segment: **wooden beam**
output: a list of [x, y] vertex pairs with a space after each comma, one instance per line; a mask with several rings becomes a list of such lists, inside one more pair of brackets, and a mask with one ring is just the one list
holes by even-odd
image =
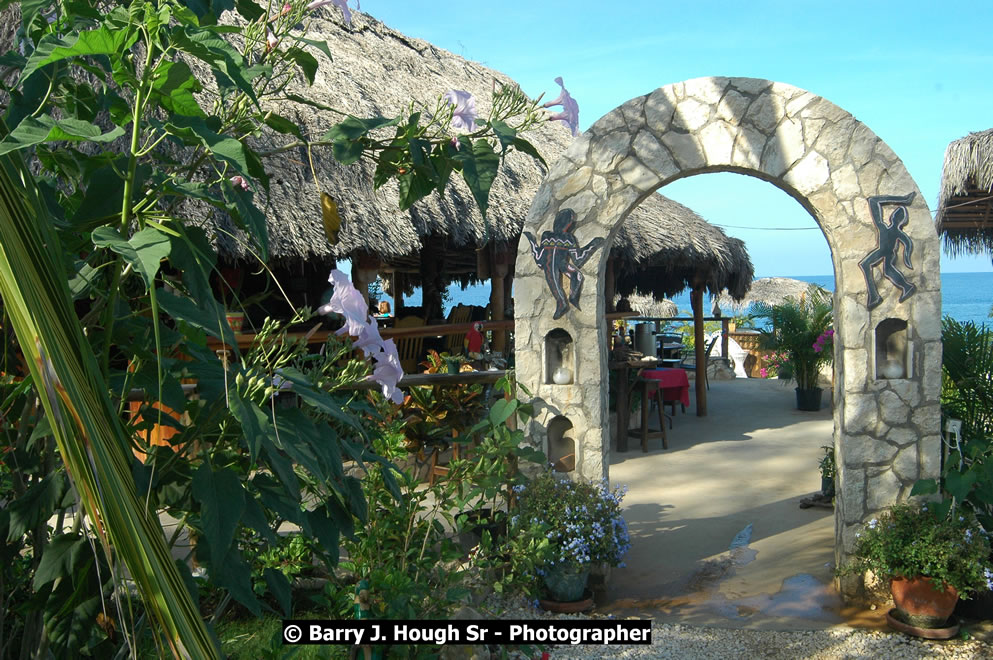
[[706, 360], [706, 351], [704, 335], [703, 304], [703, 298], [704, 290], [702, 285], [698, 285], [691, 291], [691, 300], [694, 316], [694, 335], [696, 370], [695, 382], [696, 404], [696, 416], [707, 416], [706, 372], [707, 367]]

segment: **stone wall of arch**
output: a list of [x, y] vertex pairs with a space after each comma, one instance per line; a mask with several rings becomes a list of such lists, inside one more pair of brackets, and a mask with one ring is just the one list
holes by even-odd
[[[798, 200], [817, 220], [830, 246], [835, 276], [836, 343], [834, 397], [835, 445], [840, 465], [836, 517], [836, 555], [841, 562], [851, 549], [859, 523], [886, 506], [908, 496], [915, 479], [935, 476], [939, 470], [940, 314], [939, 242], [925, 200], [900, 160], [882, 140], [845, 110], [814, 94], [786, 84], [747, 78], [702, 78], [665, 86], [613, 109], [579, 137], [552, 168], [535, 197], [524, 227], [530, 239], [521, 241], [515, 284], [515, 340], [518, 377], [534, 393], [537, 416], [530, 428], [535, 441], [544, 443], [547, 420], [560, 416], [571, 422], [579, 475], [596, 479], [608, 476], [607, 329], [604, 319], [603, 279], [609, 245], [627, 214], [645, 197], [671, 181], [703, 172], [734, 171], [767, 180]], [[912, 245], [911, 268], [885, 242], [893, 233], [874, 224], [872, 200], [886, 227], [906, 221], [899, 243]], [[566, 268], [586, 258], [579, 270], [585, 279], [579, 294], [563, 313], [554, 282], [566, 282], [559, 294], [574, 295]], [[573, 377], [570, 384], [556, 384], [548, 371], [564, 360]], [[555, 217], [568, 208], [576, 215], [570, 231], [555, 232]], [[564, 359], [561, 347], [546, 340], [554, 330], [575, 343]], [[900, 273], [890, 281], [882, 271], [888, 263]], [[886, 350], [901, 358], [883, 366]], [[873, 257], [892, 252], [890, 259], [875, 265]], [[874, 286], [882, 300], [871, 300], [869, 289]]]

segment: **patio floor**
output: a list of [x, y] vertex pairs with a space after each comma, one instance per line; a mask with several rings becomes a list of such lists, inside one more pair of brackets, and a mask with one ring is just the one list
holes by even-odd
[[661, 449], [661, 440], [650, 441], [648, 454], [641, 451], [639, 442], [632, 437], [629, 452], [611, 454], [610, 480], [630, 488], [623, 504], [633, 543], [624, 568], [613, 569], [605, 601], [599, 611], [621, 615], [647, 616], [666, 622], [732, 627], [779, 629], [818, 629], [844, 623], [876, 627], [882, 623], [882, 613], [845, 610], [833, 586], [834, 518], [832, 509], [799, 507], [800, 500], [820, 491], [818, 463], [834, 432], [828, 391], [821, 412], [797, 412], [792, 384], [782, 380], [739, 379], [710, 382], [707, 417], [695, 417], [695, 400], [684, 414], [677, 409], [667, 451]]

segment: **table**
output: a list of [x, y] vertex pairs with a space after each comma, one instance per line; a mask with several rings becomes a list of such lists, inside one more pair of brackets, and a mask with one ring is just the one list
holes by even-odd
[[654, 384], [662, 390], [664, 401], [680, 401], [684, 407], [689, 405], [689, 381], [685, 370], [680, 368], [659, 368], [641, 371], [640, 377], [644, 382]]

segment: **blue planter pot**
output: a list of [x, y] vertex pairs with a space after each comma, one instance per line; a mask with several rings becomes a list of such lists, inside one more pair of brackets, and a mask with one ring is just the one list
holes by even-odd
[[587, 565], [583, 566], [565, 563], [559, 563], [552, 565], [546, 566], [543, 579], [550, 596], [553, 600], [560, 602], [574, 602], [582, 599], [585, 592], [591, 568]]

